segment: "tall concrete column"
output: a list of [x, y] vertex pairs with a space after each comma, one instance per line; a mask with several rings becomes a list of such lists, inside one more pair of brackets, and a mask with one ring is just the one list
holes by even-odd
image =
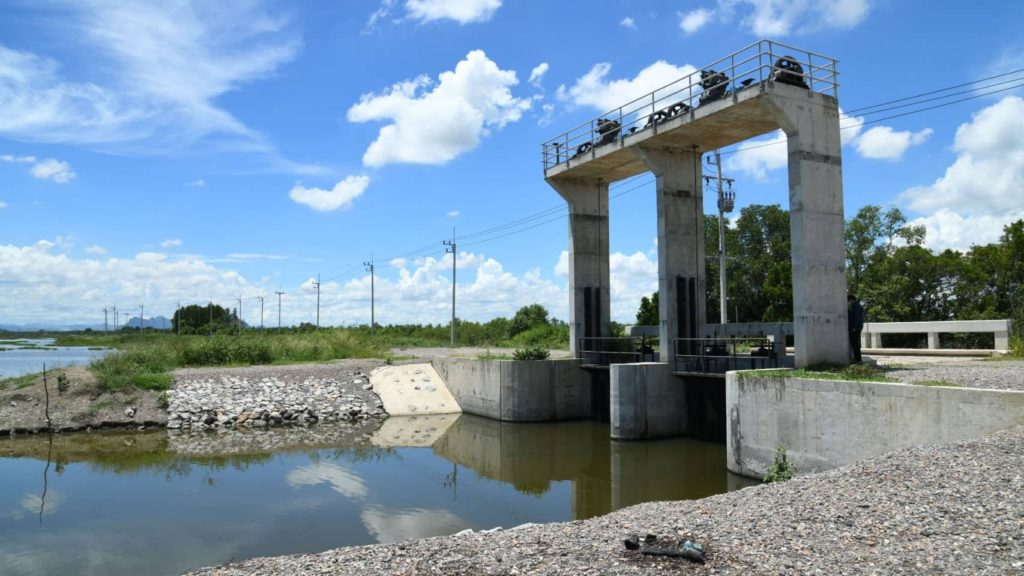
[[706, 318], [704, 223], [701, 177], [702, 173], [701, 154], [696, 148], [667, 148], [635, 147], [634, 151], [656, 176], [658, 261], [659, 267], [659, 332], [661, 361], [671, 363], [674, 354], [673, 339], [681, 337], [698, 338], [702, 336]]
[[841, 152], [838, 105], [834, 98], [816, 93], [777, 90], [769, 92], [769, 103], [788, 140], [789, 193], [793, 284], [795, 365], [799, 368], [818, 363], [848, 364], [850, 351], [847, 321], [844, 227]]
[[569, 239], [568, 254], [569, 280], [568, 285], [569, 299], [570, 352], [576, 355], [579, 337], [605, 337], [610, 335], [610, 275], [609, 268], [608, 183], [598, 179], [549, 179], [548, 183], [567, 201], [569, 209]]

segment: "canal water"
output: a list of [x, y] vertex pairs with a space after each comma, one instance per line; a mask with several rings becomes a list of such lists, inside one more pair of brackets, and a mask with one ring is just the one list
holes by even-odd
[[93, 359], [111, 352], [107, 349], [90, 349], [86, 347], [63, 347], [53, 346], [54, 339], [30, 339], [4, 340], [0, 339], [0, 378], [14, 377], [43, 371], [44, 363], [47, 368], [58, 368], [86, 364]]
[[391, 418], [383, 424], [211, 432], [102, 432], [12, 437], [0, 440], [0, 570], [5, 576], [83, 574], [175, 574], [198, 567], [259, 556], [314, 552], [340, 547], [450, 534], [461, 531], [588, 518], [644, 501], [699, 498], [750, 485], [751, 481], [727, 473], [723, 445], [684, 439], [622, 443], [609, 441], [608, 425], [589, 421], [553, 424], [511, 424], [468, 415]]

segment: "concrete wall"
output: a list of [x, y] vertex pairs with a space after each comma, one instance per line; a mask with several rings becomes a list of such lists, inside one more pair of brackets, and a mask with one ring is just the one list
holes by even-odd
[[523, 422], [539, 422], [588, 418], [591, 414], [590, 375], [580, 367], [577, 360], [517, 361], [445, 358], [433, 360], [432, 364], [441, 376], [464, 412], [504, 421]]
[[729, 471], [760, 478], [772, 461], [777, 447], [783, 446], [799, 473], [830, 469], [906, 447], [979, 437], [1024, 422], [1024, 392], [880, 383], [814, 380], [759, 374], [730, 372], [727, 376], [726, 402], [729, 418], [727, 425], [727, 454]]
[[684, 435], [687, 430], [687, 417], [685, 389], [683, 383], [672, 374], [669, 363], [635, 363], [631, 364], [614, 364], [610, 366], [610, 393], [611, 399], [610, 413], [611, 435], [612, 439], [633, 440]]

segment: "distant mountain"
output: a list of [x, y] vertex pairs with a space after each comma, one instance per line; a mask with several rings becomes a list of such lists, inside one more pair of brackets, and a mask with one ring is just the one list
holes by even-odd
[[[82, 331], [89, 329], [96, 331], [104, 331], [103, 323], [97, 324], [66, 324], [44, 323], [33, 323], [31, 324], [0, 324], [0, 331], [21, 332], [48, 331]], [[172, 326], [171, 320], [163, 316], [145, 318], [144, 325], [146, 329], [170, 330]], [[138, 328], [140, 323], [139, 317], [133, 317], [127, 321], [126, 326]], [[111, 330], [116, 329], [112, 323], [107, 327]]]

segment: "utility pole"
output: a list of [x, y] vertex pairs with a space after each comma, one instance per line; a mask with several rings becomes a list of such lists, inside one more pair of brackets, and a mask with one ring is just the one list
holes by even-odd
[[457, 247], [455, 239], [455, 229], [453, 226], [453, 233], [452, 240], [446, 240], [442, 242], [446, 247], [446, 253], [452, 254], [452, 311], [451, 328], [450, 345], [454, 348], [456, 340], [456, 265]]
[[103, 309], [104, 315], [104, 333], [108, 332], [108, 310], [106, 307]]
[[140, 335], [144, 330], [144, 305], [140, 304]]
[[375, 317], [374, 284], [374, 261], [371, 253], [371, 260], [363, 263], [367, 270], [371, 275], [371, 337], [375, 336]]
[[[734, 179], [723, 177], [720, 152], [715, 149], [713, 162], [717, 170], [717, 175], [715, 179], [717, 194], [717, 205], [719, 213], [718, 222], [719, 251], [720, 321], [723, 325], [728, 323], [727, 304], [727, 277], [725, 239], [725, 214], [733, 211], [735, 203], [735, 193], [732, 189]], [[705, 177], [705, 182], [710, 183], [711, 177]], [[727, 184], [728, 190], [723, 189], [723, 183]], [[712, 164], [710, 156], [707, 163]]]
[[256, 296], [260, 303], [260, 325], [261, 331], [264, 327], [264, 296]]
[[238, 335], [241, 336], [242, 332], [242, 295], [238, 299], [237, 321], [238, 331]]
[[314, 284], [316, 289], [316, 296], [317, 300], [316, 309], [316, 329], [319, 330], [320, 306], [320, 275], [318, 272], [317, 280]]
[[275, 293], [278, 297], [278, 328], [281, 329], [281, 296], [286, 293], [282, 291], [276, 291]]
[[119, 318], [117, 308], [116, 306], [111, 306], [112, 310], [113, 322], [115, 326], [115, 330], [116, 332], [119, 328], [119, 321], [118, 323]]

